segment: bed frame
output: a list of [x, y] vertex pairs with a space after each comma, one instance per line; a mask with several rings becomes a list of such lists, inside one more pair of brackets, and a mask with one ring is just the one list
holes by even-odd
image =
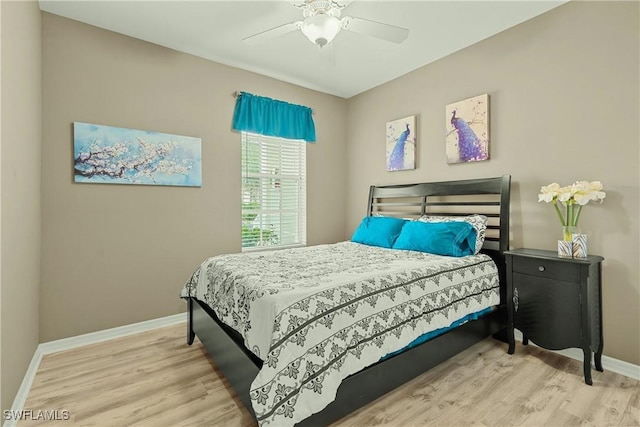
[[[325, 426], [343, 417], [423, 373], [478, 342], [504, 329], [506, 325], [506, 284], [504, 251], [508, 250], [509, 235], [510, 174], [495, 178], [385, 186], [374, 186], [370, 188], [367, 214], [411, 218], [428, 215], [462, 216], [475, 213], [485, 214], [489, 219], [485, 240], [482, 251], [492, 257], [499, 268], [501, 303], [498, 309], [476, 320], [467, 322], [459, 327], [411, 349], [368, 367], [348, 377], [341, 383], [335, 400], [321, 411], [298, 423], [297, 426]], [[255, 419], [249, 395], [250, 386], [262, 365], [262, 361], [244, 347], [239, 334], [221, 322], [208, 306], [195, 298], [187, 298], [188, 308], [187, 342], [190, 346], [197, 335], [244, 405]]]

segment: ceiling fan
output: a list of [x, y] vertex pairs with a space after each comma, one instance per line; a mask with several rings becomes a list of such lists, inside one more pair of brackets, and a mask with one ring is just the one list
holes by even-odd
[[341, 11], [346, 7], [333, 0], [305, 0], [305, 2], [293, 5], [302, 10], [304, 20], [291, 22], [256, 34], [243, 39], [247, 43], [254, 44], [283, 35], [299, 29], [310, 41], [321, 48], [330, 43], [341, 30], [345, 30], [370, 36], [396, 43], [402, 43], [408, 36], [409, 30], [405, 28], [355, 17], [345, 16], [340, 19]]

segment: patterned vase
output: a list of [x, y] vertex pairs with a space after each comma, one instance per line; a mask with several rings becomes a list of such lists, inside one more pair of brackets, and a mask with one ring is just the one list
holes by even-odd
[[587, 258], [587, 234], [573, 233], [572, 236], [572, 254], [574, 258]]
[[562, 257], [571, 258], [573, 257], [573, 235], [577, 233], [577, 230], [575, 226], [563, 226], [563, 239], [558, 241], [558, 256]]

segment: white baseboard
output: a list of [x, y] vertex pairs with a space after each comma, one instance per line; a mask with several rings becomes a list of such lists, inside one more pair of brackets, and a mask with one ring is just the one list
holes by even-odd
[[[39, 344], [36, 350], [11, 407], [11, 414], [17, 414], [24, 409], [24, 405], [43, 356], [48, 354], [71, 349], [86, 345], [105, 341], [176, 324], [182, 323], [187, 321], [187, 312], [179, 314], [109, 329]], [[11, 419], [5, 419], [2, 427], [15, 427], [18, 420], [12, 417], [8, 417]], [[4, 419], [6, 414], [2, 414]]]
[[[602, 360], [603, 370], [614, 372], [636, 380], [640, 380], [640, 366], [632, 364], [627, 362], [603, 355]], [[582, 362], [584, 360], [583, 356], [583, 352], [581, 349], [573, 348], [562, 350], [548, 350], [553, 352]], [[516, 340], [522, 341], [523, 335], [519, 330], [515, 330], [514, 333]], [[529, 345], [536, 345], [530, 341], [529, 341]]]
[[[11, 414], [15, 414], [24, 409], [24, 405], [36, 374], [43, 355], [39, 345], [36, 349], [31, 361], [26, 372], [20, 387], [17, 393], [11, 408]], [[2, 427], [15, 427], [18, 421], [17, 417], [10, 417], [7, 419], [6, 414], [2, 414], [5, 421]]]
[[165, 317], [109, 329], [67, 338], [48, 342], [40, 344], [39, 347], [44, 355], [105, 341], [159, 328], [181, 323], [187, 321], [187, 312], [179, 314]]

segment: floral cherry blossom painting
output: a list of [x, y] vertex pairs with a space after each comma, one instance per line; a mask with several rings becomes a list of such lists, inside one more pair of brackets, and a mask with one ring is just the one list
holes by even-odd
[[462, 163], [489, 160], [489, 120], [488, 93], [454, 103], [446, 106], [446, 154], [448, 163]]
[[74, 122], [74, 182], [90, 183], [127, 184], [182, 186], [200, 187], [202, 183], [201, 152], [201, 138], [168, 134], [156, 132]]

